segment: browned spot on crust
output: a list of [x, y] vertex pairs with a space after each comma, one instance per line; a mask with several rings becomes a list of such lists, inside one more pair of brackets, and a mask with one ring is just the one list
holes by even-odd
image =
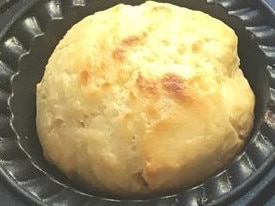
[[139, 89], [153, 95], [155, 95], [159, 93], [157, 86], [157, 83], [153, 80], [148, 79], [144, 78], [140, 73], [137, 78], [136, 83]]
[[112, 85], [110, 83], [106, 82], [104, 83], [103, 83], [102, 87], [105, 88], [105, 89], [110, 87]]
[[171, 125], [173, 121], [172, 119], [168, 118], [167, 119], [163, 119], [157, 122], [154, 127], [154, 129], [153, 127], [154, 133], [158, 134], [159, 132], [159, 134], [164, 132], [167, 131], [172, 128], [172, 125]]
[[179, 76], [175, 74], [166, 74], [162, 79], [161, 81], [164, 89], [165, 89], [174, 93], [178, 94], [183, 92], [184, 88], [184, 80]]
[[189, 100], [193, 97], [192, 96], [190, 93], [190, 89], [185, 85], [187, 85], [190, 83], [188, 80], [188, 84], [186, 82], [184, 79], [176, 74], [166, 74], [161, 80], [162, 85], [163, 89], [175, 95], [175, 97], [185, 101]]
[[112, 53], [114, 61], [121, 62], [125, 60], [126, 52], [127, 52], [127, 48], [132, 47], [137, 45], [145, 38], [146, 34], [145, 32], [144, 32], [139, 35], [131, 35], [121, 40], [121, 41], [118, 46], [114, 49]]
[[151, 9], [156, 12], [162, 11], [166, 12], [170, 12], [170, 9], [165, 6], [156, 6]]
[[84, 69], [80, 71], [79, 76], [81, 84], [87, 84], [89, 81], [91, 77], [91, 75], [89, 71], [90, 70]]
[[200, 51], [201, 47], [199, 43], [200, 42], [195, 42], [192, 46], [192, 50], [194, 53], [198, 53]]
[[125, 38], [121, 41], [121, 45], [126, 46], [135, 46], [139, 44], [146, 36], [147, 35], [146, 32], [144, 32], [138, 35], [131, 35]]
[[142, 37], [138, 36], [132, 35], [134, 36], [129, 36], [126, 38], [122, 40], [122, 44], [126, 46], [134, 46], [138, 44], [140, 42], [141, 38]]
[[125, 58], [125, 50], [123, 50], [123, 49], [118, 47], [118, 48], [115, 49], [112, 53], [113, 58], [115, 61], [122, 62]]

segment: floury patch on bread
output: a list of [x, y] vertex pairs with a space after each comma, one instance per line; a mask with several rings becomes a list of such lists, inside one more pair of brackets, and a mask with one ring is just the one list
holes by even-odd
[[253, 126], [255, 98], [253, 93], [239, 66], [239, 60], [237, 52], [237, 37], [232, 29], [220, 21], [206, 14], [166, 3], [148, 1], [138, 6], [131, 6], [121, 4], [87, 17], [72, 27], [57, 46], [49, 60], [42, 80], [37, 86], [37, 130], [46, 159], [62, 171], [70, 178], [77, 176], [80, 183], [93, 189], [115, 195], [130, 197], [169, 192], [193, 186], [202, 182], [225, 167], [243, 148]]

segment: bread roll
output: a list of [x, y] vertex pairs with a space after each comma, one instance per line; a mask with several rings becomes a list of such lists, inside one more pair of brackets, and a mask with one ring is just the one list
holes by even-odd
[[140, 197], [153, 194], [163, 194], [190, 187], [202, 182], [222, 169], [242, 150], [252, 128], [254, 116], [254, 95], [239, 66], [239, 60], [237, 52], [237, 37], [233, 30], [222, 22], [204, 13], [166, 3], [148, 1], [140, 5], [134, 6], [120, 4], [85, 18], [71, 28], [57, 46], [49, 60], [42, 80], [37, 86], [37, 129], [46, 159], [66, 174], [71, 179], [77, 178], [81, 183], [95, 190], [113, 195], [128, 197]]

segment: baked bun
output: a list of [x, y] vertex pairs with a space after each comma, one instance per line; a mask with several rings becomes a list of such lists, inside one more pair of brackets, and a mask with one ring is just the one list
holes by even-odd
[[77, 178], [81, 183], [93, 189], [115, 195], [132, 197], [170, 192], [183, 188], [194, 186], [224, 168], [242, 149], [252, 128], [254, 116], [254, 95], [239, 66], [239, 59], [237, 53], [237, 38], [233, 30], [220, 21], [204, 13], [183, 8], [166, 3], [149, 1], [138, 6], [118, 5], [87, 17], [72, 27], [58, 45], [49, 60], [43, 79], [37, 86], [37, 129], [46, 159], [55, 165], [71, 179]]

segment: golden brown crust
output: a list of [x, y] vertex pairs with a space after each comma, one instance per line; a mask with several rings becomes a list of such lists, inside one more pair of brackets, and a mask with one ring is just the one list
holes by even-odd
[[186, 83], [182, 77], [176, 74], [168, 73], [161, 79], [162, 87], [169, 92], [173, 93], [176, 97], [184, 101], [188, 101], [191, 95], [189, 94], [190, 92], [186, 86], [185, 87]]
[[91, 77], [91, 74], [89, 70], [85, 69], [81, 70], [79, 74], [80, 82], [80, 83], [85, 85], [86, 84], [90, 81]]
[[135, 46], [140, 43], [140, 42], [145, 36], [144, 32], [143, 35], [138, 36], [136, 35], [131, 35], [123, 39], [122, 38], [121, 44], [125, 46]]
[[116, 48], [113, 52], [113, 59], [118, 62], [120, 62], [124, 61], [125, 57], [125, 50], [121, 48]]
[[37, 130], [46, 158], [71, 178], [76, 177], [81, 183], [96, 190], [122, 196], [140, 196], [155, 193], [163, 193], [192, 186], [201, 182], [223, 168], [241, 151], [253, 125], [254, 96], [248, 83], [239, 68], [239, 59], [237, 53], [237, 38], [234, 31], [220, 21], [200, 12], [174, 6], [170, 4], [149, 1], [139, 6], [118, 5], [105, 11], [99, 12], [84, 19], [73, 27], [58, 44], [47, 65], [43, 79], [37, 86]]
[[136, 84], [139, 89], [143, 92], [153, 95], [157, 95], [159, 93], [157, 85], [159, 83], [156, 81], [144, 78], [140, 72], [138, 75], [138, 78], [136, 80]]

